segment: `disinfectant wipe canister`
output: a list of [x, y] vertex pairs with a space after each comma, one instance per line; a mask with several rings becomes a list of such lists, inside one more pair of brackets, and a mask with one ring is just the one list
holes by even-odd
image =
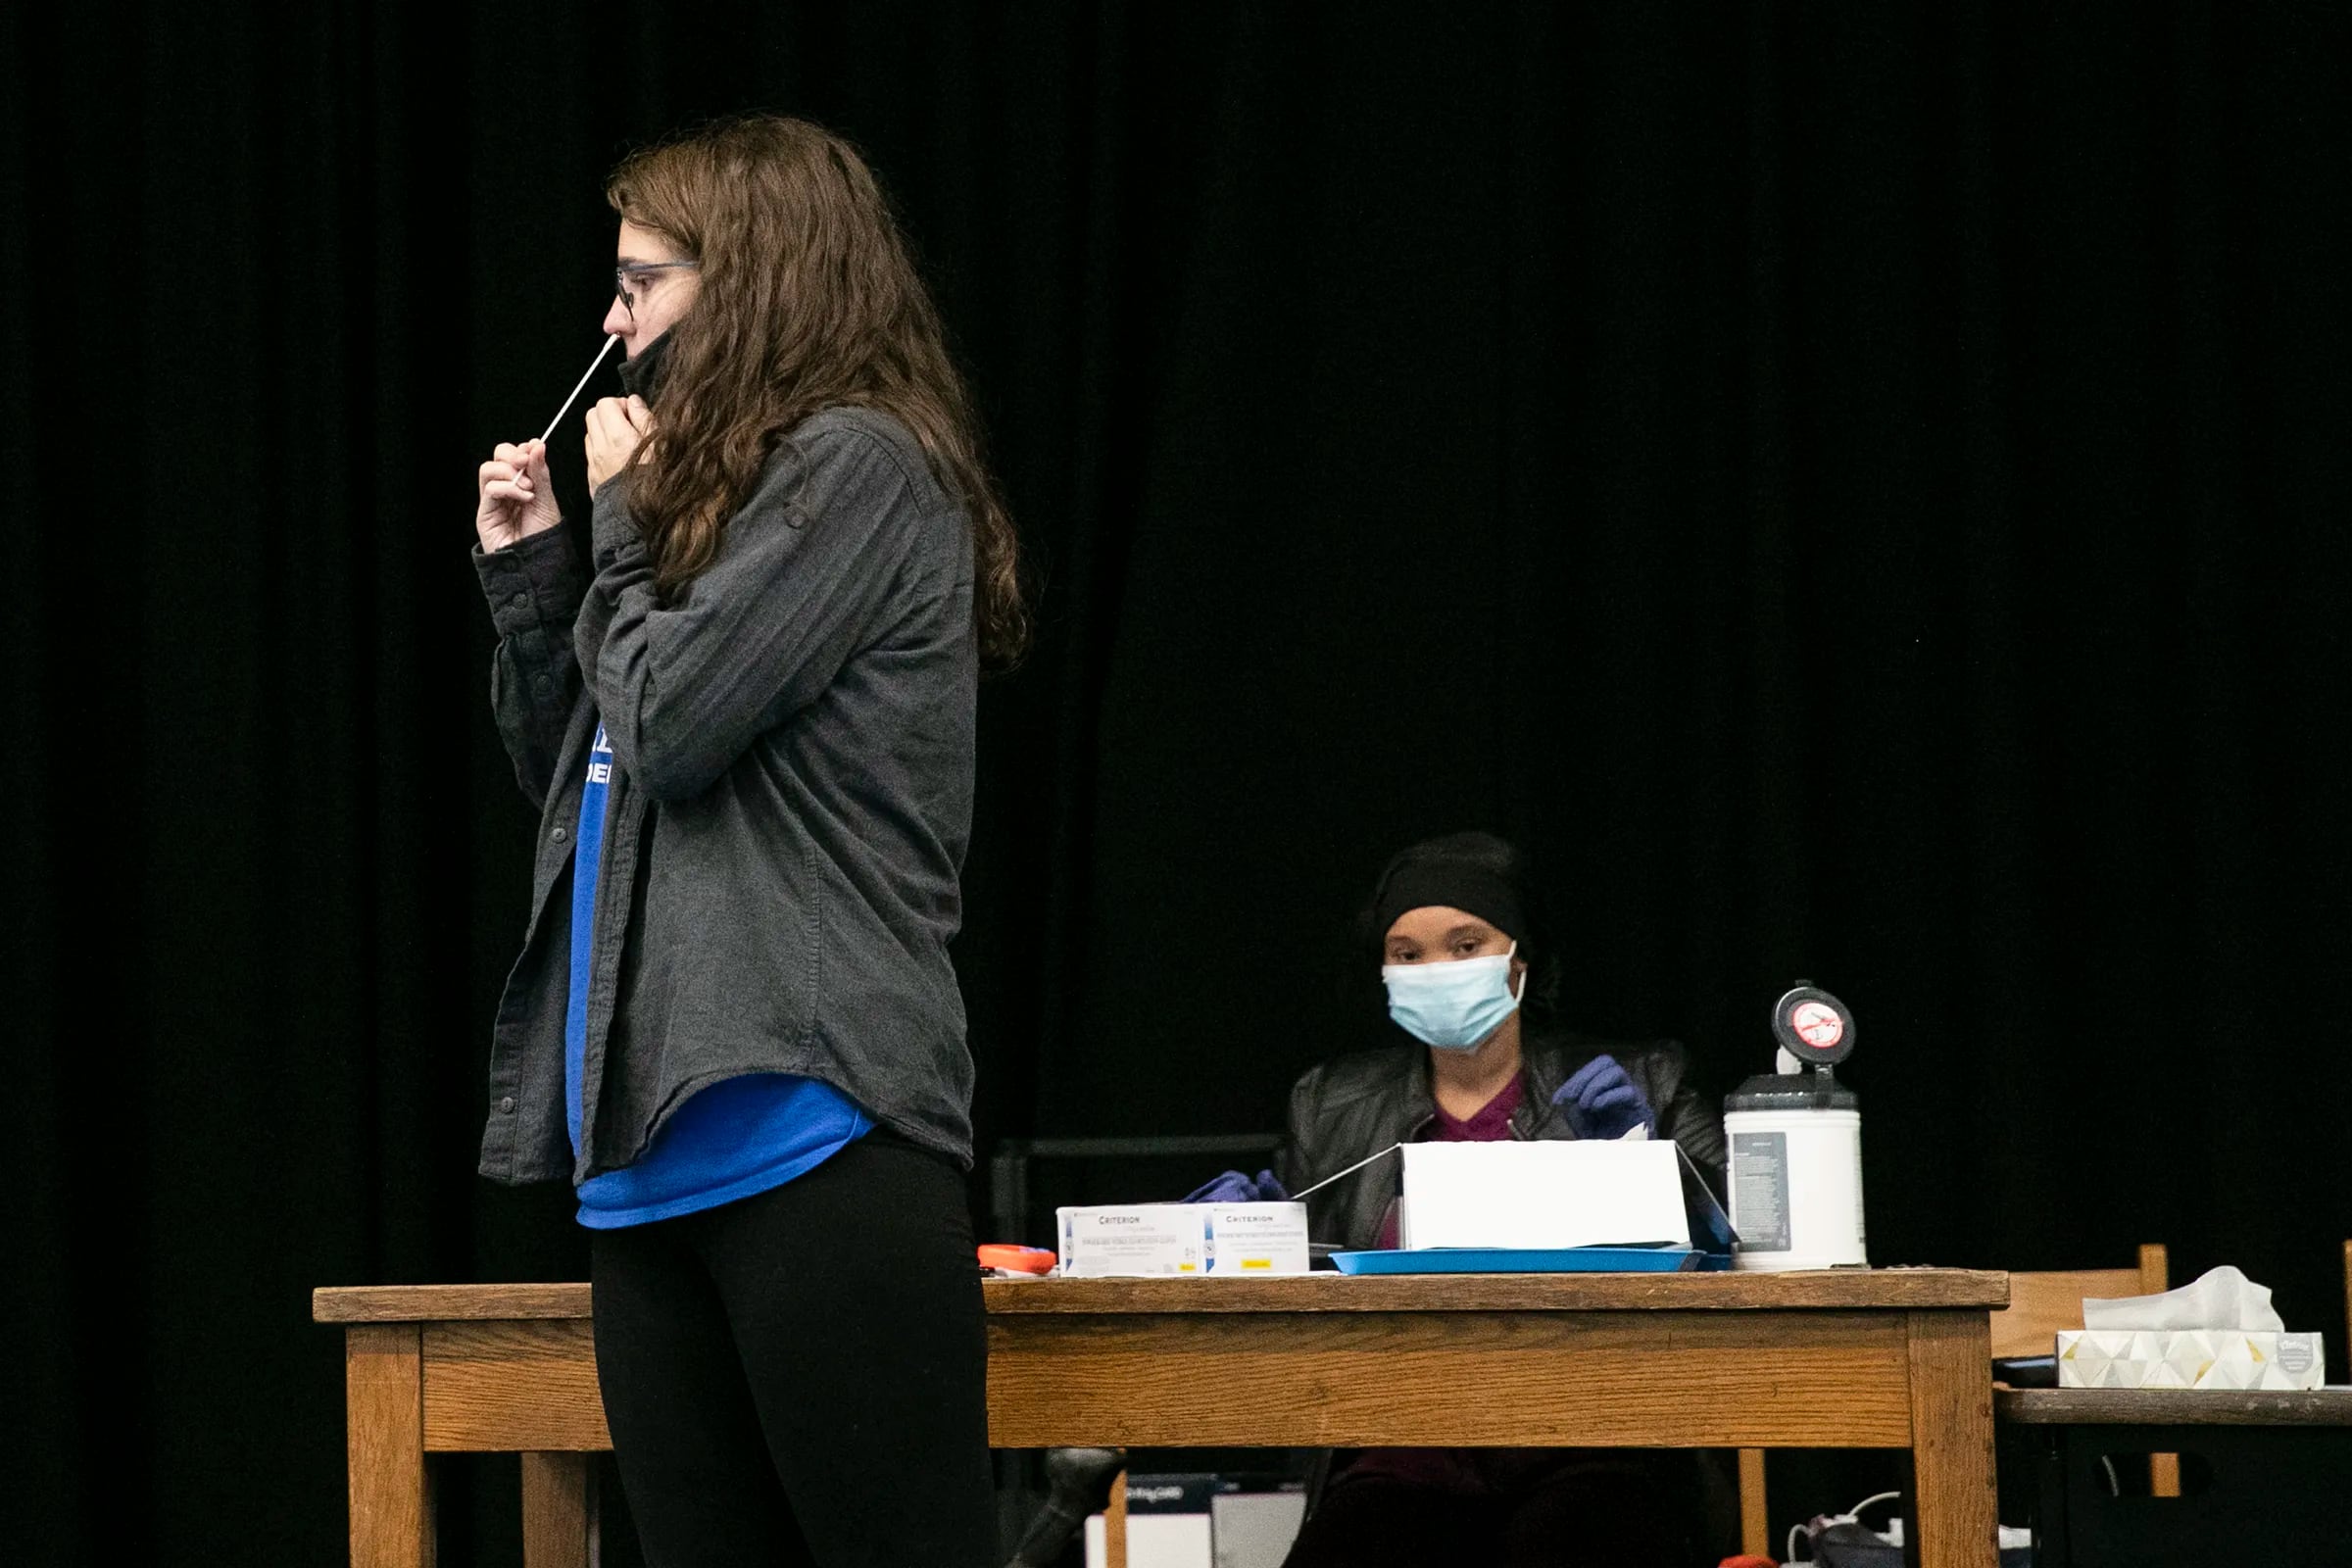
[[1725, 1102], [1732, 1224], [1740, 1239], [1734, 1265], [1742, 1270], [1784, 1270], [1866, 1265], [1858, 1097], [1835, 1079], [1834, 1066], [1850, 1053], [1856, 1036], [1851, 1015], [1837, 999], [1800, 981], [1774, 1007], [1773, 1031], [1780, 1044], [1778, 1073], [1749, 1077]]

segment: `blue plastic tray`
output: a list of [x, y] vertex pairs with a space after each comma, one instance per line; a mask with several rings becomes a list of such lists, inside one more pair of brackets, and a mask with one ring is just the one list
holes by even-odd
[[1333, 1252], [1332, 1261], [1344, 1274], [1367, 1274], [1610, 1272], [1664, 1272], [1717, 1270], [1729, 1267], [1729, 1255], [1701, 1252], [1687, 1247], [1635, 1248], [1596, 1247], [1559, 1250], [1479, 1249], [1388, 1250]]

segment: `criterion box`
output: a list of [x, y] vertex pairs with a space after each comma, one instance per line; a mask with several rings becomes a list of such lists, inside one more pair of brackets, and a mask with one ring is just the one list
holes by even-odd
[[1067, 1277], [1143, 1277], [1206, 1273], [1208, 1262], [1208, 1230], [1205, 1206], [1180, 1203], [1058, 1207], [1060, 1272]]
[[1164, 1203], [1057, 1208], [1060, 1273], [1066, 1277], [1235, 1276], [1306, 1273], [1309, 1266], [1305, 1204], [1286, 1202]]
[[1208, 1273], [1221, 1276], [1248, 1274], [1302, 1274], [1309, 1271], [1310, 1261], [1306, 1204], [1297, 1201], [1206, 1203], [1208, 1231]]

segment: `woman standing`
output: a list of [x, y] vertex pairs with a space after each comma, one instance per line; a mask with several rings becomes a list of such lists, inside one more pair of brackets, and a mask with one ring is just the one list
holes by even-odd
[[626, 344], [625, 398], [599, 402], [586, 420], [592, 506], [586, 570], [558, 512], [539, 444], [501, 445], [480, 470], [476, 564], [498, 633], [493, 708], [524, 791], [543, 809], [530, 928], [497, 1014], [482, 1172], [506, 1183], [569, 1177], [591, 1235], [597, 1362], [619, 1469], [650, 1562], [661, 1565], [987, 1563], [996, 1548], [985, 1429], [983, 1314], [964, 1197], [971, 1079], [961, 1003], [948, 956], [972, 803], [975, 679], [1018, 657], [1026, 632], [1011, 528], [981, 462], [969, 401], [887, 203], [854, 149], [810, 123], [761, 117], [719, 124], [630, 156], [606, 190], [619, 220], [615, 302], [604, 325]]

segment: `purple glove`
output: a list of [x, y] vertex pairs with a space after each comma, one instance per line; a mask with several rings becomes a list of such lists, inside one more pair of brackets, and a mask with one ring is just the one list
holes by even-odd
[[1613, 1140], [1621, 1137], [1639, 1124], [1654, 1135], [1655, 1117], [1651, 1107], [1620, 1063], [1611, 1054], [1602, 1054], [1584, 1065], [1553, 1094], [1551, 1102], [1580, 1140]]
[[1283, 1186], [1270, 1170], [1261, 1171], [1254, 1181], [1243, 1171], [1229, 1170], [1192, 1193], [1185, 1199], [1184, 1202], [1239, 1202], [1279, 1200], [1288, 1197]]

